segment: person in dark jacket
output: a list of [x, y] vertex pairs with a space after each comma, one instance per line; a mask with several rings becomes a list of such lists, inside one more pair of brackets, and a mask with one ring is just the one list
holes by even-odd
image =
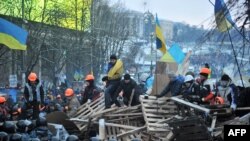
[[[43, 87], [36, 74], [32, 72], [33, 73], [30, 73], [28, 77], [28, 81], [25, 86], [24, 91], [24, 96], [26, 100], [26, 109], [33, 109], [33, 119], [37, 119], [39, 115], [40, 110], [41, 109], [39, 108], [44, 106], [44, 92]], [[27, 110], [23, 110], [21, 111], [25, 111]]]
[[3, 121], [9, 120], [10, 114], [9, 116], [9, 111], [10, 111], [6, 104], [6, 98], [1, 96], [0, 97], [0, 122], [5, 122]]
[[237, 98], [239, 94], [237, 93], [239, 93], [238, 89], [234, 83], [233, 83], [231, 79], [227, 74], [223, 74], [221, 77], [221, 79], [217, 87], [217, 96], [219, 96], [223, 98], [224, 99], [224, 103], [228, 105], [230, 105], [230, 107], [234, 110], [236, 109], [237, 105]]
[[199, 94], [199, 86], [195, 81], [193, 76], [189, 74], [185, 76], [185, 78], [184, 82], [182, 86], [181, 94], [182, 94], [184, 98], [191, 102], [196, 102], [200, 103], [201, 102], [201, 98]]
[[69, 88], [65, 90], [65, 97], [67, 98], [67, 102], [65, 108], [64, 107], [66, 114], [67, 112], [68, 117], [70, 117], [70, 118], [75, 114], [77, 113], [77, 109], [80, 107], [80, 103], [74, 93], [73, 89]]
[[90, 74], [88, 75], [87, 75], [85, 79], [86, 83], [87, 86], [85, 88], [82, 97], [83, 95], [82, 103], [80, 104], [83, 104], [87, 102], [92, 102], [96, 100], [96, 99], [100, 97], [100, 89], [95, 85], [94, 80], [94, 76]]
[[169, 71], [168, 76], [170, 80], [170, 82], [168, 84], [163, 90], [160, 94], [161, 95], [156, 96], [159, 98], [165, 96], [169, 91], [171, 94], [171, 96], [176, 96], [180, 94], [181, 88], [183, 82], [179, 80], [175, 73], [174, 72], [170, 72]]
[[[131, 78], [129, 74], [125, 74], [123, 80], [121, 80], [120, 84], [117, 90], [118, 96], [118, 97], [122, 97], [123, 99], [123, 103], [127, 106], [131, 106], [135, 105], [135, 102], [132, 101], [136, 101], [135, 100], [134, 96], [135, 98], [134, 92], [137, 85], [135, 81]], [[117, 106], [122, 106], [119, 102], [119, 105]], [[130, 104], [132, 105], [129, 105]]]

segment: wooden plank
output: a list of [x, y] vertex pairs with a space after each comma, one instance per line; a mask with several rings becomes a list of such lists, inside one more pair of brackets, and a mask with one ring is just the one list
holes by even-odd
[[128, 113], [126, 114], [108, 114], [103, 116], [106, 117], [116, 117], [129, 116], [133, 116], [144, 115], [141, 113]]
[[141, 116], [134, 116], [132, 117], [121, 118], [117, 119], [118, 118], [113, 119], [109, 119], [106, 121], [110, 122], [114, 122], [121, 121], [119, 122], [127, 120], [131, 120], [134, 119], [132, 120], [141, 119], [143, 120], [143, 117]]
[[145, 126], [141, 127], [140, 127], [136, 129], [127, 131], [128, 132], [124, 132], [122, 133], [117, 135], [117, 138], [121, 138], [128, 135], [137, 133], [138, 132], [145, 130], [147, 127]]

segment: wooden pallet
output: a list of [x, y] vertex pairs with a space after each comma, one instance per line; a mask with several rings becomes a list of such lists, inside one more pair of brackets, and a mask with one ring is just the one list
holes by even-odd
[[[91, 103], [86, 103], [82, 105], [79, 107], [77, 112], [73, 117], [78, 119], [87, 120], [91, 119], [92, 122], [93, 120], [98, 118], [94, 117], [93, 116], [93, 115], [100, 112], [104, 110], [105, 106], [104, 99], [104, 95], [102, 95], [102, 96], [98, 98], [98, 99]], [[83, 123], [75, 122], [78, 127], [81, 131], [85, 130], [85, 129], [87, 126], [87, 124]]]
[[171, 139], [173, 141], [194, 141], [211, 141], [212, 139], [212, 138], [203, 120], [197, 117], [187, 117], [189, 118], [180, 119], [176, 119], [170, 122], [169, 121], [169, 126], [171, 126], [173, 135]]
[[166, 123], [168, 119], [172, 117], [177, 114], [176, 107], [176, 105], [172, 102], [171, 102], [169, 98], [166, 97], [157, 99], [155, 96], [148, 96], [148, 98], [146, 100], [144, 96], [141, 96], [140, 99], [141, 102], [144, 119], [146, 123], [148, 133], [149, 132], [156, 133], [169, 131], [169, 129]]

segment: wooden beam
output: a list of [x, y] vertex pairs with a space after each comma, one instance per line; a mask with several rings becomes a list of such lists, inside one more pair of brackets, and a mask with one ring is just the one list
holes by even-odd
[[136, 128], [136, 129], [125, 132], [117, 135], [117, 138], [121, 138], [125, 136], [139, 132], [146, 129], [148, 127], [144, 126], [142, 127]]

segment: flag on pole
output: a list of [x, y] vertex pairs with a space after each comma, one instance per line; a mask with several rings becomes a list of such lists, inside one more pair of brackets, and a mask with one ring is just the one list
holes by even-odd
[[166, 52], [166, 45], [164, 37], [161, 29], [159, 21], [157, 15], [156, 16], [156, 25], [155, 29], [156, 39], [156, 48], [159, 49], [164, 55]]
[[16, 25], [4, 19], [0, 18], [0, 43], [1, 43], [12, 49], [22, 50], [26, 50], [26, 42], [28, 34], [28, 32]]
[[224, 1], [225, 0], [216, 0], [215, 3], [214, 11], [215, 13], [215, 18], [218, 30], [221, 32], [223, 32], [227, 31], [232, 28], [233, 24], [234, 26], [234, 21], [233, 23], [231, 16], [227, 7]]
[[160, 60], [162, 62], [170, 62], [174, 63], [175, 62], [174, 58], [170, 55], [170, 53], [166, 51], [166, 52], [162, 57]]

